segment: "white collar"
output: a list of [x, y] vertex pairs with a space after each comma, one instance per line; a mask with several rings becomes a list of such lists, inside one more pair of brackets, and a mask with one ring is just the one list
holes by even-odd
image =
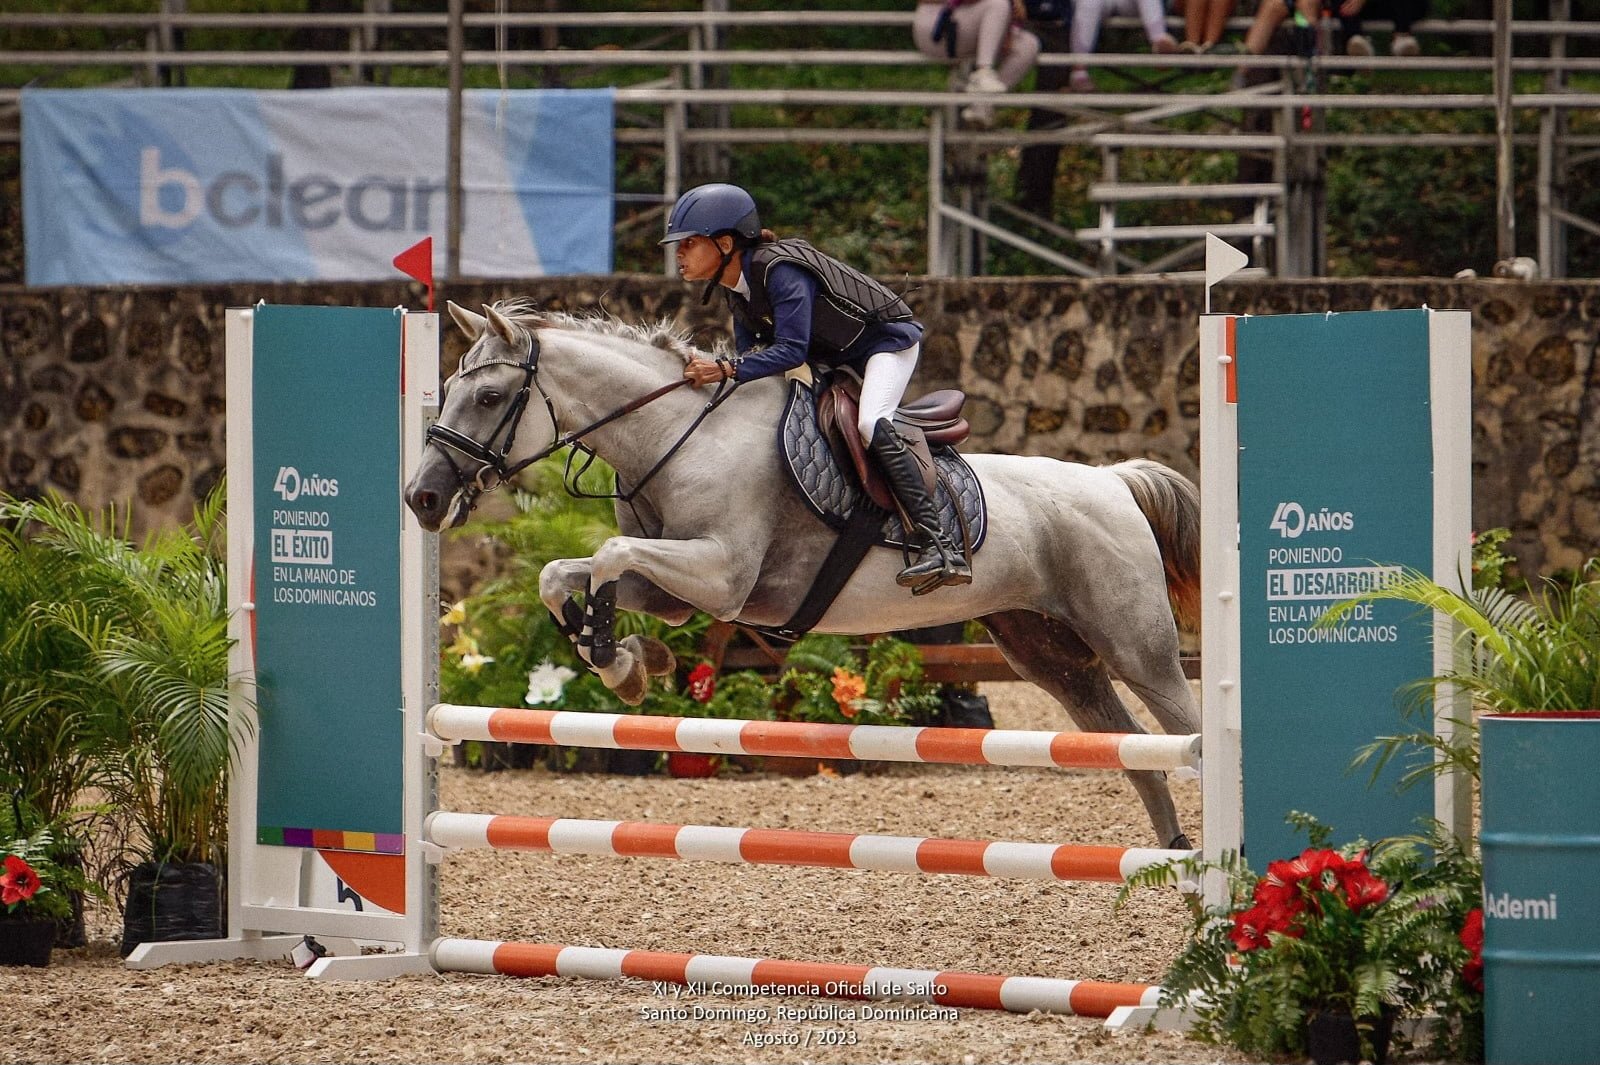
[[731, 289], [742, 297], [748, 300], [751, 294], [751, 290], [743, 271], [742, 268], [739, 272], [736, 284]]

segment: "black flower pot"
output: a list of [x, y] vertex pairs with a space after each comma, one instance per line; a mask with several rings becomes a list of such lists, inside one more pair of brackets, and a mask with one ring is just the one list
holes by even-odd
[[208, 863], [166, 863], [144, 862], [132, 870], [124, 916], [124, 925], [120, 953], [126, 958], [140, 943], [214, 939], [223, 938], [227, 935], [224, 877], [216, 867]]
[[1386, 1008], [1377, 1017], [1364, 1019], [1364, 1023], [1370, 1024], [1370, 1039], [1373, 1053], [1370, 1059], [1363, 1058], [1360, 1034], [1355, 1016], [1343, 1011], [1315, 1011], [1308, 1017], [1306, 1031], [1307, 1052], [1315, 1065], [1354, 1065], [1368, 1059], [1375, 1065], [1385, 1065], [1395, 1019], [1394, 1011]]
[[43, 967], [48, 965], [55, 940], [57, 929], [56, 921], [50, 918], [0, 917], [0, 965]]

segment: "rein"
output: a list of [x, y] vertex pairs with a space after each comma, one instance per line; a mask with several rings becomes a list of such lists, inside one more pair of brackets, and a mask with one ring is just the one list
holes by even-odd
[[[456, 477], [458, 488], [467, 495], [469, 507], [475, 508], [478, 496], [494, 490], [521, 471], [567, 446], [590, 456], [573, 475], [571, 455], [563, 473], [563, 486], [571, 496], [582, 498], [614, 498], [630, 504], [700, 426], [707, 416], [733, 392], [738, 383], [725, 380], [682, 434], [629, 492], [604, 494], [582, 492], [577, 483], [598, 455], [582, 441], [591, 433], [690, 383], [682, 377], [628, 402], [583, 427], [565, 433], [561, 432], [554, 404], [538, 379], [539, 344], [535, 335], [529, 329], [527, 350], [519, 363], [505, 363], [524, 371], [523, 384], [505, 413], [485, 442], [477, 441], [454, 429], [437, 423], [427, 429], [426, 444], [437, 444]], [[537, 388], [555, 430], [553, 442], [516, 464], [507, 461], [533, 388]], [[452, 450], [481, 464], [470, 478], [454, 460]], [[498, 452], [491, 444], [504, 433]], [[485, 479], [492, 472], [493, 481]]]

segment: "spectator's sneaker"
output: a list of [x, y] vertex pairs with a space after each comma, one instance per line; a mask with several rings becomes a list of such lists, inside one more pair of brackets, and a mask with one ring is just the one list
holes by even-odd
[[970, 93], [1003, 93], [1008, 91], [1007, 87], [991, 67], [978, 67], [973, 70], [966, 83], [965, 90]]
[[1204, 54], [1209, 51], [1209, 46], [1202, 43], [1186, 40], [1178, 45], [1178, 49], [1180, 53], [1192, 55], [1197, 55]]
[[1412, 57], [1420, 54], [1420, 46], [1416, 38], [1411, 33], [1395, 33], [1392, 39], [1391, 46], [1391, 54], [1397, 57]]
[[963, 108], [960, 113], [961, 119], [970, 126], [982, 129], [988, 129], [993, 126], [995, 118], [994, 108], [990, 105], [985, 103], [972, 103]]
[[1096, 91], [1096, 85], [1086, 68], [1078, 67], [1072, 70], [1069, 76], [1068, 89], [1071, 92], [1091, 93]]
[[1152, 49], [1155, 54], [1171, 55], [1180, 51], [1180, 46], [1174, 37], [1169, 33], [1163, 33], [1152, 42]]
[[1365, 58], [1374, 56], [1375, 51], [1370, 39], [1366, 36], [1361, 34], [1352, 34], [1346, 42], [1346, 54], [1352, 57], [1358, 57]]

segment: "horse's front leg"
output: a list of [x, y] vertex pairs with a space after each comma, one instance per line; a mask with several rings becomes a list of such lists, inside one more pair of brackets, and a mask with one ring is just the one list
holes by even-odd
[[[637, 705], [645, 695], [648, 676], [670, 673], [676, 665], [671, 652], [657, 640], [636, 635], [614, 642], [614, 612], [617, 607], [636, 609], [670, 603], [674, 616], [693, 602], [721, 616], [734, 617], [750, 588], [729, 576], [733, 569], [721, 544], [710, 540], [661, 540], [618, 536], [606, 542], [592, 558], [551, 561], [541, 573], [541, 598], [577, 646], [579, 654], [626, 704]], [[580, 611], [572, 597], [581, 590], [586, 593], [585, 605]], [[626, 594], [618, 603], [619, 582]]]

